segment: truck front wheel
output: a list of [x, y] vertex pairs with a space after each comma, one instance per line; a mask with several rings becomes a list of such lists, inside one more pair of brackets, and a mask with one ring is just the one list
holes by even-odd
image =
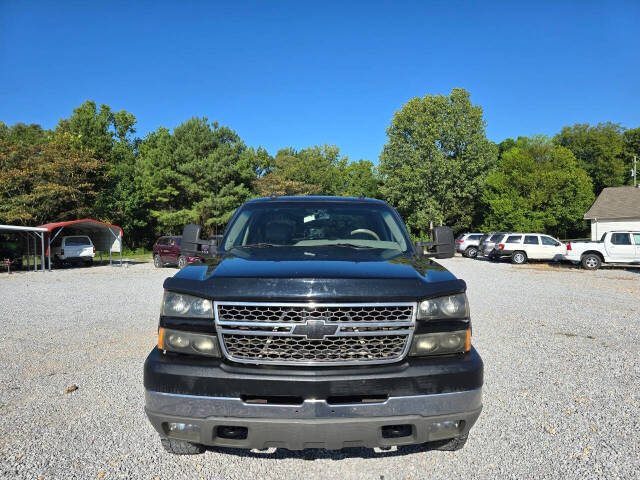
[[161, 443], [164, 449], [169, 453], [177, 455], [193, 455], [200, 454], [204, 453], [205, 449], [203, 445], [195, 443], [188, 442], [183, 440], [163, 438], [161, 439]]
[[584, 269], [590, 270], [594, 270], [598, 269], [601, 265], [602, 261], [598, 255], [594, 254], [587, 254], [582, 257], [581, 262]]

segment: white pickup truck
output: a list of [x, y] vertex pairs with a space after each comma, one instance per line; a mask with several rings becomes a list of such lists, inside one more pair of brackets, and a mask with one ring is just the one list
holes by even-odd
[[92, 264], [95, 253], [95, 248], [90, 238], [85, 235], [76, 235], [72, 236], [65, 236], [51, 248], [54, 256], [53, 260], [57, 263], [74, 262], [82, 262], [88, 265]]
[[640, 232], [622, 231], [611, 231], [604, 234], [600, 241], [580, 242], [568, 242], [566, 254], [563, 259], [576, 264], [581, 263], [584, 269], [593, 270], [597, 269], [604, 263], [629, 264], [640, 265]]

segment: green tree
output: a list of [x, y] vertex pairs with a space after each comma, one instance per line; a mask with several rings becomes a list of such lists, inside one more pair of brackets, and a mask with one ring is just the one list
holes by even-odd
[[251, 148], [247, 148], [235, 132], [216, 123], [209, 124], [207, 118], [192, 118], [175, 128], [172, 132], [162, 127], [147, 136], [139, 145], [139, 159], [136, 169], [136, 181], [146, 208], [156, 223], [157, 233], [180, 233], [185, 223], [196, 222], [207, 226], [211, 231], [224, 227], [236, 208], [252, 196], [251, 185], [264, 159], [264, 152], [257, 152]]
[[292, 148], [281, 149], [265, 170], [264, 174], [259, 176], [254, 183], [255, 190], [260, 196], [277, 195], [309, 195], [313, 194], [328, 195], [358, 195], [377, 196], [377, 182], [375, 175], [373, 163], [365, 160], [350, 163], [346, 156], [341, 156], [338, 146], [326, 145], [309, 147], [298, 151]]
[[478, 199], [484, 187], [486, 174], [496, 161], [498, 148], [486, 138], [482, 107], [471, 104], [469, 93], [463, 89], [454, 89], [449, 96], [433, 95], [411, 99], [395, 114], [387, 131], [388, 140], [381, 153], [379, 170], [382, 178], [381, 194], [398, 209], [413, 234], [420, 237], [427, 235], [430, 223], [449, 225], [457, 231], [470, 227], [476, 214]]
[[38, 225], [46, 222], [79, 218], [92, 214], [92, 206], [97, 194], [95, 182], [100, 167], [99, 161], [91, 156], [88, 151], [72, 148], [72, 139], [64, 133], [47, 143], [31, 145], [27, 148], [18, 144], [0, 140], [0, 223], [13, 223], [31, 225]]
[[617, 186], [625, 184], [627, 172], [622, 155], [623, 143], [622, 138], [623, 128], [618, 124], [607, 122], [592, 126], [587, 123], [564, 127], [554, 138], [554, 142], [569, 149], [582, 164], [592, 179], [595, 193], [599, 194], [605, 187]]
[[[633, 158], [636, 157], [638, 161], [638, 168], [639, 170], [636, 175], [637, 181], [640, 181], [640, 127], [632, 129], [626, 130], [623, 135], [623, 156], [626, 169], [630, 172], [633, 167]], [[629, 177], [631, 183], [631, 174]]]
[[40, 145], [49, 141], [51, 137], [51, 132], [43, 129], [40, 125], [36, 124], [27, 125], [23, 123], [18, 123], [8, 127], [5, 123], [0, 121], [0, 138], [10, 143], [23, 146]]
[[515, 146], [516, 146], [517, 141], [512, 138], [507, 138], [498, 144], [498, 158], [501, 158], [504, 153], [509, 150]]
[[350, 162], [345, 169], [347, 187], [346, 194], [352, 196], [356, 196], [363, 195], [370, 198], [378, 198], [379, 194], [380, 182], [373, 162], [361, 159], [357, 162]]
[[539, 136], [528, 139], [520, 137], [512, 149], [505, 152], [499, 165], [487, 178], [485, 190], [482, 195], [483, 206], [486, 213], [483, 228], [487, 231], [516, 231], [543, 232], [566, 238], [581, 235], [586, 231], [586, 223], [581, 219], [594, 200], [591, 178], [568, 148], [553, 144], [547, 137]]
[[99, 177], [95, 180], [98, 193], [92, 206], [92, 215], [101, 220], [121, 225], [125, 233], [125, 241], [132, 246], [138, 246], [145, 243], [151, 235], [148, 222], [142, 204], [142, 197], [135, 183], [136, 148], [138, 140], [134, 139], [136, 118], [133, 114], [124, 110], [115, 113], [108, 105], [102, 105], [98, 108], [95, 102], [86, 101], [74, 110], [69, 119], [61, 119], [55, 131], [55, 135], [66, 135], [75, 149], [86, 151], [100, 162]]

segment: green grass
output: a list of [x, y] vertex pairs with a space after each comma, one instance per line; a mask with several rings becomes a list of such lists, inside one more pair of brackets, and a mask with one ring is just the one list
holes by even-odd
[[139, 249], [132, 250], [128, 249], [124, 249], [123, 254], [123, 259], [125, 258], [131, 260], [144, 260], [151, 261], [153, 256], [152, 250], [147, 250], [143, 248], [137, 248]]

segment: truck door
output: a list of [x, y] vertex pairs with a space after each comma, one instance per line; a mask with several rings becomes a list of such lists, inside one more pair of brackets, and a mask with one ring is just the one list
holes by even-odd
[[626, 232], [622, 233], [616, 232], [610, 234], [609, 238], [605, 240], [605, 248], [610, 257], [613, 262], [625, 262], [630, 261], [635, 257], [636, 247], [632, 242], [631, 234]]

